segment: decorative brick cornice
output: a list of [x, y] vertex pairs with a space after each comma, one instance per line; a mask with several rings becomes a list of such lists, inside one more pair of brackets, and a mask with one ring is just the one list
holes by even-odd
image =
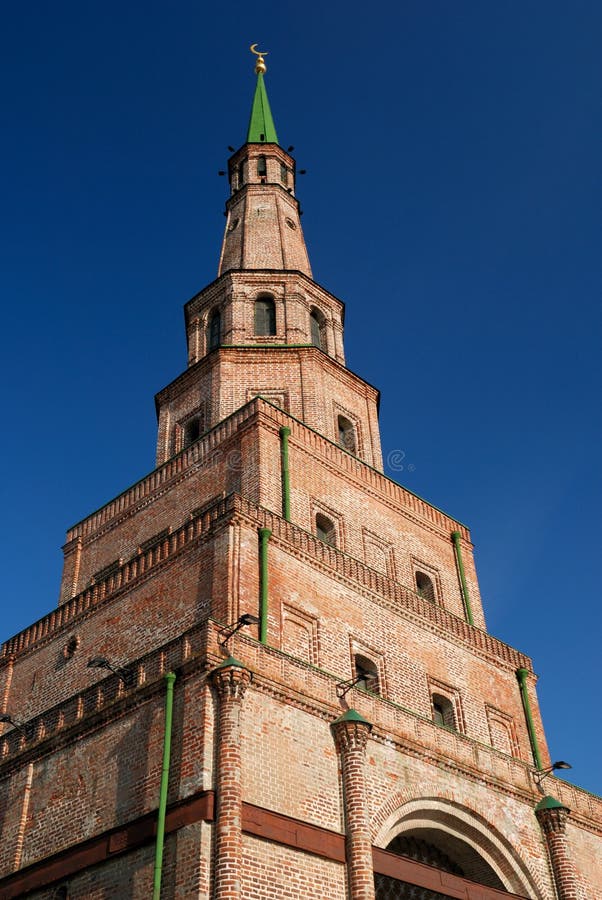
[[173, 531], [161, 541], [133, 557], [104, 578], [92, 585], [4, 643], [0, 657], [0, 664], [11, 658], [15, 658], [47, 642], [67, 628], [72, 628], [75, 623], [80, 622], [101, 605], [113, 599], [125, 588], [129, 589], [139, 584], [170, 562], [173, 557], [185, 551], [199, 539], [205, 539], [223, 524], [225, 518], [236, 513], [236, 505], [232, 495], [219, 499]]
[[337, 720], [331, 726], [335, 740], [335, 744], [339, 753], [344, 754], [351, 752], [364, 752], [367, 744], [368, 738], [372, 729], [372, 724], [358, 716], [350, 717], [349, 712]]
[[246, 690], [252, 679], [252, 673], [246, 668], [232, 658], [226, 660], [211, 673], [211, 678], [214, 685], [222, 702], [226, 702], [230, 701], [241, 702], [244, 697]]
[[569, 814], [569, 810], [565, 807], [559, 806], [552, 808], [545, 808], [536, 810], [536, 816], [542, 830], [546, 836], [556, 834], [565, 834], [566, 830], [566, 824]]

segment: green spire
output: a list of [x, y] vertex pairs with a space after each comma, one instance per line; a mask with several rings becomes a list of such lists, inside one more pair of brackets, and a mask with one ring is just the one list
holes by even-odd
[[246, 142], [249, 143], [278, 143], [277, 135], [264, 82], [263, 72], [257, 73], [257, 81], [250, 118]]

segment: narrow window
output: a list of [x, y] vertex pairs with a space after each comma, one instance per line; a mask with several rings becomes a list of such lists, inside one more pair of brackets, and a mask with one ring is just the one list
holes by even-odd
[[208, 350], [210, 351], [216, 349], [221, 344], [221, 315], [219, 310], [215, 310], [211, 315], [209, 322], [208, 333]]
[[286, 186], [288, 185], [288, 170], [286, 166], [282, 162], [280, 168], [281, 175], [281, 179], [282, 183]]
[[354, 660], [355, 673], [358, 680], [356, 686], [361, 689], [375, 693], [380, 693], [379, 688], [378, 670], [376, 664], [371, 660], [366, 657], [359, 655], [355, 655]]
[[433, 720], [435, 724], [442, 726], [445, 724], [444, 712], [443, 708], [441, 704], [433, 700]]
[[357, 451], [357, 446], [354, 426], [346, 417], [339, 415], [337, 420], [338, 434], [338, 441], [339, 445], [349, 452], [355, 454]]
[[254, 317], [255, 335], [276, 335], [276, 325], [275, 306], [273, 298], [269, 297], [260, 297], [255, 302]]
[[311, 343], [315, 346], [323, 350], [324, 349], [323, 340], [323, 322], [317, 310], [312, 309], [310, 316], [310, 323]]
[[244, 162], [239, 162], [237, 170], [237, 174], [238, 188], [241, 188], [244, 184]]
[[261, 177], [267, 176], [267, 170], [266, 157], [262, 155], [257, 158], [257, 175]]
[[422, 598], [431, 602], [435, 602], [436, 599], [434, 587], [432, 580], [428, 575], [420, 571], [416, 571], [415, 576], [416, 588], [417, 592]]
[[324, 542], [332, 546], [336, 546], [336, 529], [334, 523], [329, 518], [319, 513], [315, 517], [316, 536]]
[[203, 429], [202, 417], [199, 415], [187, 421], [184, 427], [183, 442], [183, 449], [189, 446], [201, 436]]
[[432, 694], [432, 701], [433, 719], [434, 723], [453, 730], [457, 730], [455, 714], [453, 703], [446, 697], [439, 694]]

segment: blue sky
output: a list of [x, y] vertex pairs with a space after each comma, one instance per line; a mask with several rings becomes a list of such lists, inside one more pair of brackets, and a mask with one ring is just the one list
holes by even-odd
[[0, 48], [2, 128], [0, 287], [4, 310], [2, 483], [4, 611], [0, 636], [3, 640], [50, 610], [57, 601], [65, 529], [153, 468], [156, 432], [153, 395], [186, 367], [182, 304], [216, 275], [227, 184], [218, 174], [233, 147], [244, 141], [254, 82], [249, 43], [269, 48], [267, 84], [280, 139], [309, 173], [297, 186], [315, 279], [347, 303], [346, 340], [348, 366], [382, 390], [381, 421], [384, 450], [404, 452], [403, 468], [389, 474], [471, 527], [489, 631], [533, 656], [551, 755], [574, 764], [567, 778], [602, 794], [599, 757], [600, 603], [600, 266], [599, 93], [602, 8], [598, 2], [432, 2], [228, 3], [227, 13], [193, 2], [69, 2], [13, 4], [4, 11]]

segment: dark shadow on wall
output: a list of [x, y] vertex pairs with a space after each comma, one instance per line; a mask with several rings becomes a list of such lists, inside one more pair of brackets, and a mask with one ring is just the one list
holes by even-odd
[[[157, 707], [155, 703], [148, 703], [134, 710], [133, 716], [119, 720], [114, 725], [115, 729], [122, 732], [122, 736], [117, 740], [109, 757], [116, 761], [117, 770], [114, 825], [124, 824], [143, 814], [148, 807], [153, 808], [158, 802], [161, 767], [161, 755], [156, 753], [151, 772], [149, 755], [150, 735], [154, 714]], [[140, 863], [137, 867], [133, 865], [125, 865], [118, 870], [122, 873], [120, 882], [104, 889], [106, 900], [117, 897], [121, 900], [135, 900], [143, 894], [142, 882], [143, 876], [139, 874], [136, 879], [136, 870], [140, 868]], [[152, 897], [152, 874], [153, 868], [151, 863], [148, 893]], [[156, 799], [151, 799], [150, 792], [154, 791], [156, 782]], [[132, 862], [131, 853], [122, 858]], [[146, 860], [148, 851], [142, 855]]]
[[[190, 695], [206, 696], [199, 688], [207, 681], [208, 673], [193, 676], [198, 691], [188, 690], [188, 699], [185, 695], [186, 686], [192, 687], [192, 680], [186, 684], [179, 680], [175, 682], [168, 804], [180, 799], [183, 787], [186, 796], [200, 789], [202, 785], [201, 777], [205, 738], [203, 731], [207, 711], [204, 705], [212, 699], [202, 700], [196, 708], [190, 701]], [[161, 900], [175, 900], [176, 896], [200, 896], [203, 863], [201, 842], [202, 836], [202, 826], [200, 822], [196, 822], [166, 836], [164, 851]], [[187, 722], [187, 746], [184, 746], [184, 726]], [[193, 767], [199, 772], [198, 779], [190, 775]]]

